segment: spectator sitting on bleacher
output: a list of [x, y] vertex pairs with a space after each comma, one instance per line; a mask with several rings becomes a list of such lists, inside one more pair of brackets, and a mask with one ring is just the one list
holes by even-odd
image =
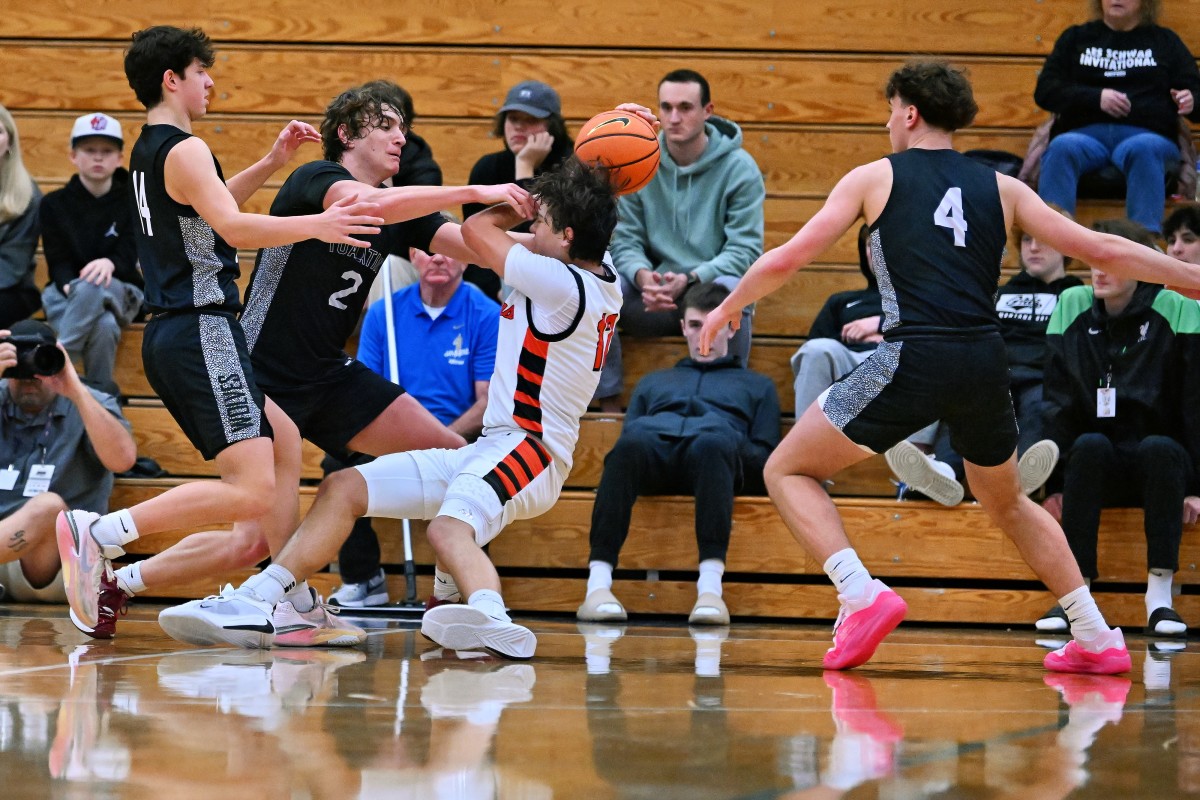
[[[4, 379], [0, 386], [0, 515], [0, 584], [8, 598], [18, 601], [66, 602], [54, 530], [57, 514], [71, 507], [105, 513], [113, 485], [113, 473], [128, 470], [135, 461], [136, 446], [115, 398], [84, 386], [59, 344], [63, 367], [54, 375], [37, 377], [28, 362], [18, 363], [17, 346], [8, 340], [11, 331], [0, 329], [0, 366]], [[13, 324], [10, 335], [24, 337], [51, 349], [57, 345], [53, 328], [35, 319]], [[100, 622], [93, 635], [109, 639], [113, 632], [102, 609]]]
[[143, 302], [143, 280], [137, 265], [136, 243], [132, 230], [134, 222], [129, 194], [129, 173], [121, 167], [123, 138], [119, 121], [98, 112], [79, 117], [73, 125], [70, 142], [71, 160], [78, 171], [64, 188], [49, 193], [42, 199], [40, 213], [43, 246], [51, 280], [41, 294], [48, 321], [57, 331], [71, 358], [80, 365], [89, 384], [116, 396], [120, 390], [112, 378], [121, 330], [138, 316]]
[[[1064, 531], [1085, 580], [1098, 578], [1097, 541], [1102, 507], [1143, 507], [1147, 547], [1146, 634], [1158, 636], [1184, 636], [1188, 628], [1172, 607], [1172, 587], [1184, 524], [1194, 524], [1200, 514], [1200, 386], [1200, 307], [1193, 301], [1159, 285], [1118, 278], [1092, 268], [1092, 287], [1075, 287], [1064, 292], [1050, 322], [1047, 336], [1048, 354], [1045, 375], [1045, 431], [1064, 452], [1061, 489], [1046, 499], [1045, 508], [1061, 518]], [[1154, 247], [1153, 234], [1127, 219], [1096, 222], [1092, 228]], [[1066, 630], [1064, 611], [1057, 605], [1036, 622], [1038, 630]]]
[[1034, 97], [1036, 104], [1056, 115], [1047, 149], [1042, 157], [1038, 193], [1045, 201], [1074, 212], [1079, 178], [1112, 163], [1126, 176], [1126, 216], [1153, 231], [1160, 230], [1165, 200], [1165, 176], [1169, 166], [1179, 161], [1180, 151], [1176, 142], [1180, 115], [1200, 122], [1195, 96], [1200, 90], [1200, 75], [1194, 57], [1176, 33], [1156, 24], [1158, 0], [1093, 0], [1094, 20], [1068, 28], [1056, 42], [1039, 75]]
[[[1013, 232], [1019, 244], [1021, 271], [999, 289], [995, 304], [1008, 361], [1011, 393], [1018, 424], [1018, 468], [1022, 491], [1028, 495], [1043, 486], [1057, 464], [1059, 450], [1054, 442], [1043, 438], [1043, 371], [1046, 354], [1046, 332], [1048, 324], [1062, 291], [1082, 283], [1077, 277], [1065, 274], [1070, 260], [1017, 227]], [[888, 463], [903, 484], [936, 499], [948, 495], [961, 502], [965, 474], [962, 457], [953, 449], [951, 429], [940, 425], [934, 448], [936, 465], [926, 463], [929, 459], [906, 442], [900, 443], [887, 452]], [[948, 485], [943, 464], [953, 469], [953, 485]]]
[[[428, 254], [414, 247], [409, 256], [419, 275], [419, 282], [392, 294], [395, 330], [387, 330], [384, 306], [378, 303], [368, 309], [358, 344], [357, 359], [371, 370], [389, 377], [387, 337], [392, 336], [396, 344], [398, 383], [439, 421], [471, 442], [481, 433], [492, 371], [495, 363], [500, 308], [473, 285], [463, 282], [465, 263], [446, 256]], [[346, 607], [376, 606], [388, 603], [386, 577], [382, 568], [379, 542], [368, 517], [360, 517], [339, 552], [339, 570], [344, 584], [332, 595], [329, 602]], [[435, 575], [435, 601], [457, 600], [457, 587], [440, 575]], [[366, 463], [373, 459], [366, 456], [338, 463], [338, 468]]]
[[[528, 80], [512, 86], [494, 119], [492, 135], [505, 143], [502, 150], [481, 157], [472, 168], [468, 180], [470, 184], [516, 183], [527, 189], [535, 177], [557, 168], [573, 151], [573, 142], [565, 126], [559, 94], [545, 82]], [[499, 303], [502, 292], [502, 280], [492, 271], [473, 264], [466, 269], [465, 280], [478, 286], [489, 297]], [[463, 204], [464, 219], [485, 210], [486, 206], [477, 203]], [[526, 222], [514, 228], [513, 232], [529, 232], [532, 223]]]
[[[660, 166], [654, 178], [642, 190], [619, 198], [620, 220], [611, 243], [612, 258], [621, 278], [625, 298], [619, 329], [630, 336], [674, 336], [679, 328], [681, 311], [676, 307], [686, 289], [698, 283], [717, 282], [731, 289], [763, 250], [765, 184], [754, 158], [742, 148], [743, 134], [738, 124], [714, 115], [708, 81], [696, 71], [682, 69], [667, 73], [658, 86], [659, 115], [662, 123]], [[604, 410], [615, 410], [624, 383], [619, 335], [613, 340], [596, 395]], [[751, 342], [751, 314], [748, 308], [729, 350], [747, 366]]]
[[690, 623], [725, 625], [730, 615], [722, 598], [721, 579], [731, 531], [734, 497], [740, 492], [765, 493], [761, 470], [780, 437], [780, 411], [777, 393], [770, 378], [743, 368], [739, 359], [728, 353], [732, 330], [727, 328], [716, 337], [708, 356], [700, 356], [698, 334], [705, 318], [730, 292], [720, 285], [704, 284], [684, 294], [682, 328], [690, 355], [669, 369], [647, 374], [634, 389], [621, 435], [606, 459], [593, 510], [590, 535], [591, 550], [586, 598], [576, 616], [585, 621], [625, 620], [626, 611], [611, 591], [613, 571], [628, 533], [633, 505], [639, 495], [682, 494], [695, 496], [695, 522], [700, 561], [696, 603], [689, 618]]
[[10, 328], [13, 323], [26, 318], [39, 309], [41, 301], [34, 280], [39, 222], [40, 191], [23, 164], [17, 129], [12, 114], [0, 104], [0, 328]]
[[1168, 215], [1163, 225], [1163, 235], [1168, 247], [1168, 254], [1178, 259], [1195, 264], [1200, 264], [1200, 205], [1188, 204], [1178, 207]]

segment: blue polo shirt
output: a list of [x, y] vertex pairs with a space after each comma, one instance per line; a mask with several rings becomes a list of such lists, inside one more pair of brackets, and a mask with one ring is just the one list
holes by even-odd
[[[418, 283], [395, 292], [391, 299], [397, 332], [397, 354], [400, 384], [443, 424], [450, 424], [476, 401], [474, 382], [490, 380], [495, 361], [500, 307], [471, 284], [463, 282], [437, 319], [432, 319], [421, 302]], [[387, 377], [386, 315], [382, 302], [375, 302], [367, 312], [359, 339], [357, 359], [372, 370]]]

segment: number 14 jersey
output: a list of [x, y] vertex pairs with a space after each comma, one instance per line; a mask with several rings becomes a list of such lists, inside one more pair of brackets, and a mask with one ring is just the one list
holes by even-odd
[[622, 304], [622, 296], [614, 269], [606, 262], [602, 276], [532, 252], [518, 244], [508, 252], [503, 279], [513, 290], [502, 305], [496, 358], [484, 420], [484, 436], [492, 432], [522, 430], [540, 439], [562, 468], [564, 476], [570, 469], [579, 432], [579, 422], [594, 394]]

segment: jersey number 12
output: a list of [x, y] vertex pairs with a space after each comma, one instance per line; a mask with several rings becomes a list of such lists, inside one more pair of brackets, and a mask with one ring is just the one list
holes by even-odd
[[968, 226], [963, 213], [962, 196], [960, 187], [950, 187], [934, 213], [934, 221], [935, 225], [952, 229], [954, 233], [954, 245], [961, 248], [966, 246], [966, 234]]

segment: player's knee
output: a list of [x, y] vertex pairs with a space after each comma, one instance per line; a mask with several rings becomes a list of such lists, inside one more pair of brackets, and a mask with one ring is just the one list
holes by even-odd
[[775, 496], [783, 479], [789, 476], [790, 472], [782, 465], [782, 460], [775, 451], [768, 459], [763, 469], [763, 481], [770, 495]]
[[349, 468], [330, 473], [319, 485], [316, 502], [321, 504], [338, 503], [346, 506], [348, 512], [357, 517], [365, 516], [367, 511], [367, 486], [363, 475], [353, 468]]
[[33, 497], [26, 503], [25, 508], [33, 516], [36, 523], [53, 525], [58, 514], [67, 511], [68, 507], [61, 496], [53, 492], [44, 492]]

